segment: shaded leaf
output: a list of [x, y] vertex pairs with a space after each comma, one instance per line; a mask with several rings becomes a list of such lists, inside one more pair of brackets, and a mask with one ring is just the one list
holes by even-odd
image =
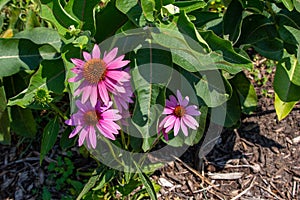
[[27, 39], [33, 42], [33, 43], [41, 45], [42, 44], [48, 44], [52, 46], [56, 49], [57, 52], [60, 52], [60, 49], [62, 45], [62, 42], [58, 33], [56, 30], [44, 27], [39, 27], [31, 29], [22, 31], [18, 33], [14, 36], [14, 38], [25, 39]]
[[58, 135], [59, 129], [59, 120], [58, 116], [55, 116], [54, 119], [50, 120], [46, 126], [43, 131], [42, 143], [41, 144], [40, 164], [41, 164], [46, 154], [51, 150], [55, 143]]
[[37, 91], [42, 88], [57, 94], [61, 94], [65, 88], [64, 86], [65, 78], [65, 70], [63, 61], [60, 59], [58, 60], [50, 60], [52, 61], [44, 60], [42, 63], [38, 71], [31, 77], [29, 87], [16, 96], [9, 99], [8, 105], [13, 106], [11, 105], [16, 105], [20, 106], [24, 108], [28, 106], [33, 103], [34, 99], [34, 97]]
[[257, 104], [257, 96], [254, 87], [247, 78], [243, 72], [240, 72], [233, 77], [235, 78], [230, 79], [230, 82], [236, 91], [238, 95], [241, 107], [243, 113], [247, 114], [251, 114], [251, 112], [255, 111]]
[[49, 45], [37, 45], [28, 40], [24, 39], [0, 39], [0, 46], [2, 47], [0, 50], [0, 67], [0, 77], [9, 76], [23, 70], [31, 70], [36, 69], [42, 60], [43, 59], [52, 59], [57, 57], [56, 53], [57, 53], [55, 49]]
[[142, 9], [136, 0], [116, 0], [116, 7], [123, 13], [127, 15], [128, 19], [130, 19], [136, 26], [141, 27], [145, 25], [146, 24], [146, 20], [142, 12]]
[[180, 8], [180, 10], [186, 12], [184, 13], [189, 13], [191, 12], [205, 7], [208, 4], [205, 1], [201, 0], [191, 0], [187, 1], [178, 1], [174, 2], [174, 5]]
[[28, 137], [34, 137], [37, 131], [36, 126], [36, 124], [32, 113], [30, 109], [24, 109], [17, 106], [13, 106], [12, 108], [11, 106], [11, 127], [13, 131], [17, 134], [21, 136]]

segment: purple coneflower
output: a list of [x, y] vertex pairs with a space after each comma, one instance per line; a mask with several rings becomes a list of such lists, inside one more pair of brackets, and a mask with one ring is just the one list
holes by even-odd
[[115, 109], [110, 109], [112, 102], [109, 102], [108, 105], [102, 106], [99, 100], [96, 104], [96, 107], [93, 107], [88, 101], [85, 105], [77, 99], [76, 105], [79, 111], [72, 115], [70, 119], [65, 122], [67, 124], [71, 126], [76, 126], [74, 130], [70, 134], [69, 138], [71, 138], [78, 134], [79, 134], [79, 146], [81, 146], [85, 139], [87, 144], [88, 148], [93, 147], [91, 148], [96, 148], [97, 141], [97, 137], [96, 133], [99, 131], [105, 137], [110, 139], [115, 140], [114, 134], [118, 134], [118, 130], [120, 130], [120, 126], [114, 122], [122, 118], [118, 113], [119, 111]]
[[199, 125], [198, 122], [191, 116], [197, 116], [201, 114], [196, 105], [188, 105], [189, 101], [189, 99], [187, 95], [183, 100], [183, 98], [179, 90], [177, 90], [177, 98], [172, 95], [168, 98], [171, 100], [166, 100], [166, 106], [162, 114], [168, 115], [160, 122], [159, 127], [159, 132], [162, 131], [164, 136], [167, 141], [168, 139], [168, 132], [172, 129], [174, 129], [174, 136], [176, 136], [181, 128], [185, 136], [188, 136], [188, 127], [192, 129], [196, 130]]
[[83, 80], [79, 86], [74, 93], [75, 97], [82, 93], [82, 103], [85, 103], [89, 98], [92, 106], [96, 105], [98, 97], [106, 104], [110, 101], [109, 92], [127, 93], [122, 83], [130, 81], [130, 75], [127, 71], [122, 71], [121, 68], [127, 65], [130, 61], [124, 59], [125, 55], [122, 55], [116, 58], [118, 50], [118, 48], [114, 48], [108, 53], [104, 53], [103, 59], [99, 58], [101, 54], [99, 46], [95, 44], [91, 54], [83, 52], [84, 61], [73, 57], [71, 60], [76, 66], [70, 70], [78, 75], [69, 79], [69, 82], [77, 82]]

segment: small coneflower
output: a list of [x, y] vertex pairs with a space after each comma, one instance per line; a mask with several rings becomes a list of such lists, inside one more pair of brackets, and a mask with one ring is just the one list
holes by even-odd
[[76, 126], [74, 130], [70, 134], [69, 138], [71, 138], [78, 134], [79, 134], [79, 138], [78, 142], [80, 147], [86, 140], [88, 148], [96, 148], [97, 140], [97, 135], [96, 133], [100, 132], [104, 136], [110, 139], [115, 140], [114, 134], [118, 134], [118, 130], [121, 129], [119, 125], [114, 122], [123, 118], [118, 113], [119, 111], [115, 109], [110, 109], [112, 102], [110, 102], [106, 105], [102, 105], [99, 100], [94, 108], [89, 101], [83, 105], [81, 101], [77, 100], [76, 103], [78, 110], [76, 113], [72, 115], [70, 119], [65, 122], [67, 124], [71, 126]]
[[74, 73], [78, 75], [69, 79], [69, 82], [77, 82], [82, 81], [78, 88], [75, 90], [74, 95], [77, 96], [82, 93], [82, 102], [85, 103], [89, 99], [92, 106], [96, 105], [98, 97], [106, 104], [110, 101], [109, 92], [127, 93], [123, 85], [124, 82], [128, 82], [130, 79], [130, 74], [127, 72], [120, 69], [126, 66], [130, 61], [124, 59], [125, 55], [123, 55], [116, 57], [118, 52], [118, 48], [114, 48], [108, 53], [105, 52], [103, 58], [99, 58], [101, 54], [99, 46], [95, 44], [91, 54], [83, 52], [84, 61], [73, 57], [71, 60], [76, 66], [70, 70]]
[[198, 116], [201, 114], [196, 105], [188, 105], [189, 101], [189, 99], [187, 95], [183, 100], [183, 98], [179, 90], [177, 90], [177, 96], [170, 95], [169, 100], [166, 100], [166, 105], [162, 114], [168, 115], [160, 122], [159, 127], [159, 132], [162, 131], [164, 136], [167, 141], [168, 139], [168, 132], [174, 129], [174, 135], [175, 137], [178, 133], [180, 129], [181, 129], [185, 136], [188, 136], [188, 128], [190, 128], [194, 130], [196, 130], [199, 125], [197, 121], [191, 116]]

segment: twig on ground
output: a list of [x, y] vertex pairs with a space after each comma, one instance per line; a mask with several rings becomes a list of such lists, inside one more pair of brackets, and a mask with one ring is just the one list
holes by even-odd
[[239, 198], [248, 192], [255, 184], [256, 177], [254, 176], [248, 188], [247, 188], [239, 194], [230, 200], [235, 200]]

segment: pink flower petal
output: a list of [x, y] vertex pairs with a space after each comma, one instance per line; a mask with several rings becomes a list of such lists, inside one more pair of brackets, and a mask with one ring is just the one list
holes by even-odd
[[93, 106], [94, 108], [97, 102], [98, 96], [97, 85], [91, 85], [90, 96], [90, 100], [92, 108]]
[[166, 117], [160, 122], [159, 127], [163, 127], [163, 126], [168, 118], [169, 117]]
[[107, 71], [106, 76], [110, 78], [119, 82], [122, 82], [129, 81], [130, 77], [130, 75], [126, 72], [122, 71], [118, 71], [114, 70], [115, 71]]
[[76, 126], [74, 130], [73, 130], [69, 136], [69, 138], [71, 138], [78, 134], [78, 132], [80, 132], [82, 128], [81, 126]]
[[109, 102], [109, 97], [108, 92], [104, 84], [103, 85], [103, 81], [102, 81], [98, 83], [98, 87], [99, 95], [103, 102], [106, 104]]
[[176, 136], [178, 134], [180, 126], [180, 119], [178, 118], [176, 118], [174, 125], [174, 136]]
[[198, 127], [199, 126], [198, 122], [191, 116], [186, 114], [182, 117], [184, 118], [184, 121], [190, 128], [195, 129], [191, 127]]
[[90, 60], [91, 59], [91, 55], [87, 52], [83, 52], [83, 56], [86, 61]]
[[174, 115], [170, 115], [165, 118], [168, 118], [165, 123], [164, 128], [165, 128], [171, 125], [174, 126], [174, 123], [177, 117], [173, 116]]
[[79, 141], [78, 139], [79, 146], [83, 146], [82, 145], [88, 133], [87, 129], [89, 128], [85, 127], [81, 130], [81, 131], [79, 135]]
[[118, 51], [118, 48], [116, 48], [112, 49], [107, 55], [104, 55], [103, 61], [108, 64], [114, 59], [115, 59], [116, 56]]
[[77, 82], [83, 79], [83, 78], [82, 74], [78, 74], [78, 75], [69, 79], [68, 78], [68, 82]]
[[99, 46], [96, 44], [95, 44], [93, 49], [92, 52], [92, 57], [95, 58], [100, 58], [100, 54], [101, 54]]
[[177, 90], [177, 98], [180, 105], [182, 105], [182, 102], [183, 98], [179, 90]]
[[96, 135], [94, 127], [90, 127], [89, 134], [89, 141], [93, 149], [94, 148], [95, 150], [97, 142]]
[[168, 108], [164, 108], [164, 110], [162, 114], [171, 114], [175, 111], [172, 109]]
[[83, 67], [85, 63], [84, 61], [76, 58], [71, 58], [71, 62], [77, 66], [75, 67], [78, 67], [83, 68]]
[[114, 121], [118, 120], [122, 118], [122, 116], [118, 114], [119, 112], [119, 111], [115, 109], [111, 109], [111, 110], [106, 111], [100, 115], [102, 116], [104, 120], [110, 120]]
[[187, 128], [183, 122], [183, 121], [181, 118], [180, 125], [181, 123], [181, 128], [185, 136], [188, 136], [188, 132]]
[[82, 98], [82, 103], [85, 103], [88, 99], [89, 98], [92, 91], [93, 86], [92, 85], [88, 85], [83, 89]]
[[184, 107], [186, 107], [188, 105], [189, 101], [189, 97], [187, 95], [182, 101], [180, 105]]
[[108, 130], [106, 129], [108, 128], [104, 127], [101, 123], [99, 126], [97, 126], [102, 135], [106, 137], [107, 138], [112, 139], [110, 140], [115, 140], [115, 136]]
[[123, 67], [129, 64], [131, 62], [127, 60], [123, 60], [123, 61], [121, 60], [125, 57], [123, 56], [121, 56], [119, 57], [108, 64], [107, 67], [109, 69], [118, 69]]
[[185, 108], [186, 112], [186, 114], [194, 116], [197, 116], [201, 114], [201, 113], [198, 109], [197, 111], [197, 106], [193, 105], [189, 105], [191, 106], [188, 106]]

